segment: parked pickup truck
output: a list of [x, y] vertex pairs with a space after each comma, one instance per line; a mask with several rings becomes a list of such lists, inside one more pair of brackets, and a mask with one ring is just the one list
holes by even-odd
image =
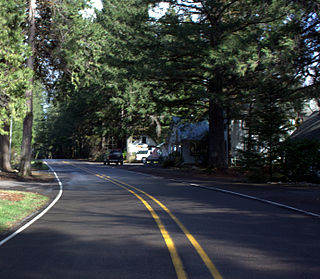
[[110, 164], [111, 163], [116, 163], [118, 166], [119, 162], [122, 166], [123, 164], [123, 155], [121, 150], [119, 149], [114, 149], [110, 150], [109, 154], [105, 154], [104, 159], [104, 165], [108, 164], [109, 166]]

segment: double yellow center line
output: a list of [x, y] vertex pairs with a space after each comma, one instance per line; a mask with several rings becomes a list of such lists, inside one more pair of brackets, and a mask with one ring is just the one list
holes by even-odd
[[142, 194], [152, 200], [160, 206], [170, 217], [177, 225], [185, 235], [189, 241], [195, 249], [205, 264], [214, 279], [223, 279], [221, 275], [204, 250], [199, 243], [194, 237], [176, 216], [162, 203], [157, 199], [151, 195], [140, 189], [136, 187], [119, 180], [106, 175], [97, 174], [86, 168], [75, 166], [85, 171], [93, 174], [98, 177], [107, 181], [124, 189], [139, 199], [142, 203], [148, 210], [152, 216], [156, 223], [160, 231], [168, 249], [176, 272], [178, 279], [188, 279], [187, 275], [184, 269], [182, 261], [178, 253], [174, 243], [170, 235], [163, 224], [159, 216], [151, 206], [141, 195]]
[[184, 270], [182, 262], [178, 254], [177, 250], [173, 241], [170, 235], [163, 224], [160, 218], [153, 208], [151, 206], [143, 197], [132, 190], [130, 188], [137, 190], [139, 189], [135, 188], [135, 187], [119, 181], [115, 179], [111, 179], [111, 177], [102, 175], [96, 174], [97, 177], [101, 178], [110, 182], [126, 190], [138, 198], [148, 210], [152, 216], [156, 223], [168, 248], [178, 279], [184, 279], [188, 278]]

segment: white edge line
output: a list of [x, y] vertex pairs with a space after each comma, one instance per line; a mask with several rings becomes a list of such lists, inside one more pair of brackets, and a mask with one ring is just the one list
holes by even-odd
[[[243, 197], [245, 198], [254, 200], [265, 203], [280, 207], [291, 210], [301, 213], [311, 216], [315, 217], [320, 218], [320, 214], [312, 213], [314, 212], [307, 211], [293, 207], [287, 205], [272, 201], [256, 197], [240, 193], [227, 190], [219, 188], [213, 187], [202, 186], [198, 185], [197, 187], [205, 188], [205, 189], [217, 191], [234, 195]], [[190, 184], [190, 186], [196, 186], [191, 184]]]
[[54, 174], [56, 179], [57, 179], [59, 186], [60, 187], [59, 192], [56, 197], [41, 213], [36, 216], [31, 220], [7, 237], [1, 241], [0, 242], [0, 246], [1, 246], [13, 238], [26, 229], [39, 219], [45, 215], [58, 201], [61, 197], [63, 193], [63, 189], [62, 184], [59, 178], [56, 173], [50, 165], [45, 161], [44, 162]]
[[[264, 199], [244, 194], [227, 190], [215, 187], [211, 187], [203, 186], [198, 184], [192, 183], [191, 184], [185, 181], [182, 181], [174, 179], [168, 179], [170, 180], [181, 183], [188, 184], [193, 187], [203, 188], [206, 189], [211, 190], [218, 191], [234, 195], [243, 197], [244, 198], [250, 199], [269, 204], [298, 212], [306, 215], [315, 217], [320, 218], [320, 214], [318, 214], [293, 207], [283, 204]], [[135, 174], [141, 174], [145, 176], [153, 177], [158, 178], [164, 178], [164, 177], [147, 174], [139, 172], [132, 170], [130, 170], [122, 169], [129, 172], [137, 173]]]

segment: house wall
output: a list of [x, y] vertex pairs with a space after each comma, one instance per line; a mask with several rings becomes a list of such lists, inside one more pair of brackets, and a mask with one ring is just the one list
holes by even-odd
[[195, 157], [191, 154], [190, 149], [190, 142], [183, 142], [182, 148], [181, 152], [184, 160], [184, 163], [189, 164], [195, 164], [196, 162]]
[[245, 134], [245, 130], [243, 128], [243, 121], [241, 120], [232, 120], [230, 124], [230, 138], [231, 148], [230, 153], [231, 157], [233, 157], [237, 156], [238, 151], [236, 151], [240, 149], [242, 150], [244, 149], [244, 145], [243, 142]]
[[[179, 122], [175, 122], [173, 126], [166, 146], [166, 152], [169, 154], [175, 151], [181, 152], [184, 159], [185, 163], [192, 164], [201, 163], [204, 157], [196, 154], [192, 154], [190, 150], [191, 145], [193, 141], [198, 141], [204, 137], [207, 130], [203, 129], [203, 133], [198, 135], [198, 137], [191, 136], [191, 135], [195, 133], [190, 133], [190, 137], [186, 138], [184, 133], [184, 138], [182, 138], [181, 126]], [[230, 149], [231, 159], [237, 157], [237, 149], [243, 149], [243, 138], [245, 134], [243, 127], [243, 121], [239, 120], [232, 120], [230, 124]], [[228, 131], [226, 128], [224, 133], [225, 141], [226, 154], [228, 154]], [[186, 126], [188, 130], [191, 126]], [[226, 156], [226, 162], [228, 159]]]
[[[183, 157], [185, 165], [186, 164], [199, 164], [203, 162], [204, 158], [204, 153], [206, 153], [206, 148], [203, 147], [205, 146], [200, 146], [200, 142], [196, 141], [183, 141], [181, 147], [181, 153]], [[196, 150], [193, 150], [195, 149], [196, 147]]]

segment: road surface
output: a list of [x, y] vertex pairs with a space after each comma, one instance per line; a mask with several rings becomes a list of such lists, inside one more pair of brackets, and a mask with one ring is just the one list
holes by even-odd
[[104, 278], [157, 279], [183, 278], [268, 279], [285, 279], [320, 278], [320, 219], [268, 204], [225, 193], [190, 186], [188, 184], [125, 170], [123, 167], [107, 166], [101, 164], [67, 160], [48, 160], [49, 164], [56, 172], [62, 183], [63, 193], [60, 199], [49, 212], [21, 233], [0, 247], [0, 278]]

